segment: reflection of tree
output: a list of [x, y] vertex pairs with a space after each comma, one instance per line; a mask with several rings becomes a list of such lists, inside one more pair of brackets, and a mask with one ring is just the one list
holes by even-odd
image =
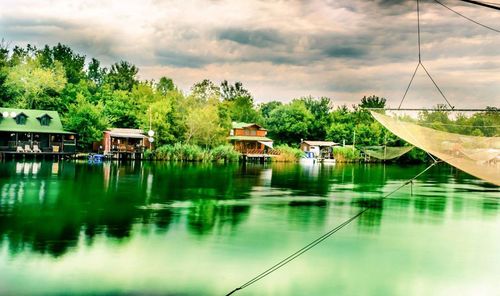
[[224, 204], [218, 205], [217, 201], [213, 200], [194, 200], [188, 216], [188, 223], [190, 231], [197, 235], [201, 235], [209, 233], [215, 228], [222, 229], [225, 225], [229, 225], [233, 228], [243, 221], [245, 217], [247, 217], [250, 209], [250, 205], [230, 205]]
[[150, 225], [154, 224], [160, 231], [166, 231], [179, 214], [171, 209], [163, 207], [157, 210], [146, 207], [152, 203], [167, 205], [180, 200], [195, 200], [188, 217], [189, 228], [199, 236], [207, 233], [216, 226], [221, 227], [229, 225], [233, 228], [244, 220], [251, 208], [247, 205], [235, 205], [219, 204], [216, 200], [243, 198], [247, 196], [254, 185], [258, 182], [257, 178], [248, 178], [249, 175], [258, 175], [259, 168], [247, 168], [243, 170], [237, 166], [208, 166], [163, 164], [155, 165], [141, 163], [129, 164], [106, 163], [102, 165], [68, 162], [53, 163], [45, 162], [20, 166], [18, 162], [0, 164], [0, 237], [5, 237], [12, 255], [28, 250], [60, 256], [76, 245], [80, 235], [84, 235], [86, 244], [92, 244], [95, 237], [100, 235], [122, 241], [131, 235], [133, 225], [139, 223]]
[[[103, 192], [102, 168], [72, 163], [59, 163], [58, 168], [54, 170], [54, 163], [42, 162], [41, 168], [36, 174], [36, 178], [31, 175], [27, 178], [23, 170], [22, 175], [11, 173], [9, 178], [3, 178], [0, 184], [2, 188], [16, 189], [2, 192], [0, 207], [0, 235], [7, 235], [10, 252], [15, 254], [26, 249], [55, 256], [60, 256], [76, 245], [82, 228], [90, 244], [96, 234], [102, 233], [107, 236], [121, 239], [129, 236], [132, 223], [137, 212], [135, 205], [135, 200], [116, 192], [109, 193]], [[2, 173], [6, 171], [15, 172], [17, 164], [13, 162], [2, 166]], [[57, 183], [51, 180], [52, 176], [57, 174]], [[24, 183], [24, 188], [11, 184]], [[9, 199], [10, 195], [16, 196], [15, 200]]]
[[330, 171], [331, 167], [323, 167], [319, 165], [313, 166], [302, 166], [297, 164], [283, 163], [276, 163], [272, 165], [273, 171], [271, 185], [274, 188], [279, 188], [288, 190], [292, 188], [291, 194], [295, 196], [300, 195], [308, 195], [325, 196], [328, 194], [330, 186], [329, 181], [331, 177]]
[[312, 227], [318, 227], [323, 225], [326, 219], [328, 211], [328, 202], [323, 199], [319, 200], [295, 200], [288, 203], [287, 212], [287, 218], [290, 223], [294, 223], [296, 226], [305, 228]]
[[358, 226], [360, 230], [369, 232], [376, 231], [380, 228], [383, 215], [384, 201], [383, 199], [375, 198], [361, 198], [353, 200], [352, 205], [362, 208], [368, 208], [370, 209], [358, 218]]

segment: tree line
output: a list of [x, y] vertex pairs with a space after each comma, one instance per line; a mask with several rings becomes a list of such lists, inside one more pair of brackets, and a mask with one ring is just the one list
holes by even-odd
[[[225, 80], [218, 84], [207, 79], [194, 83], [187, 94], [181, 91], [170, 77], [162, 77], [158, 80], [139, 80], [137, 66], [123, 60], [106, 67], [93, 57], [89, 60], [66, 45], [60, 44], [38, 48], [32, 45], [10, 47], [3, 41], [0, 45], [0, 105], [7, 107], [54, 110], [61, 115], [65, 129], [78, 133], [80, 150], [88, 150], [93, 142], [101, 140], [103, 130], [112, 127], [149, 129], [150, 124], [156, 135], [157, 146], [179, 143], [193, 144], [205, 148], [212, 148], [226, 143], [232, 121], [260, 124], [269, 130], [268, 135], [278, 144], [284, 144], [297, 147], [301, 140], [330, 140], [341, 143], [365, 146], [384, 145], [405, 145], [401, 141], [376, 122], [364, 108], [383, 108], [387, 100], [374, 95], [362, 98], [358, 104], [349, 107], [345, 105], [336, 106], [331, 98], [325, 97], [316, 98], [309, 96], [297, 98], [287, 103], [272, 101], [256, 105], [250, 91], [240, 82], [231, 83]], [[439, 122], [449, 122], [449, 117], [426, 113], [421, 117]], [[481, 129], [475, 134], [485, 134]], [[460, 118], [463, 122], [471, 118]]]

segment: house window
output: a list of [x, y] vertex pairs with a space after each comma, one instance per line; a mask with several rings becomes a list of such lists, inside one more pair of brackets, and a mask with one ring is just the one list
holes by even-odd
[[27, 116], [23, 113], [19, 113], [21, 114], [18, 114], [15, 118], [16, 123], [19, 125], [24, 125], [26, 124]]
[[50, 123], [51, 117], [47, 114], [46, 114], [42, 116], [37, 118], [42, 126], [48, 126]]
[[245, 135], [250, 136], [256, 136], [257, 132], [255, 129], [246, 129], [244, 132]]

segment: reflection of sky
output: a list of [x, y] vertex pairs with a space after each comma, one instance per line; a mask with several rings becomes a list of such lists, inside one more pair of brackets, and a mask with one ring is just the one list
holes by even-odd
[[[0, 294], [23, 293], [129, 293], [178, 293], [182, 295], [223, 295], [338, 224], [357, 211], [360, 201], [394, 190], [407, 175], [414, 175], [418, 168], [406, 173], [393, 166], [388, 166], [385, 171], [376, 166], [369, 168], [353, 166], [319, 168], [313, 175], [299, 167], [248, 168], [244, 175], [237, 170], [229, 175], [222, 171], [228, 185], [243, 188], [241, 183], [248, 184], [246, 198], [219, 197], [207, 187], [198, 192], [176, 178], [178, 186], [193, 199], [162, 200], [157, 196], [169, 191], [155, 191], [164, 184], [156, 182], [170, 176], [159, 170], [142, 171], [138, 168], [111, 168], [111, 187], [121, 192], [126, 180], [135, 180], [131, 186], [139, 186], [133, 176], [137, 174], [144, 177], [144, 195], [136, 205], [142, 207], [150, 189], [153, 202], [132, 217], [130, 235], [124, 238], [110, 236], [105, 231], [97, 232], [90, 244], [83, 224], [77, 234], [77, 243], [59, 257], [32, 251], [27, 248], [14, 256], [10, 255], [8, 238], [4, 235], [0, 256]], [[325, 295], [325, 291], [335, 291], [339, 295], [470, 295], [493, 295], [498, 293], [495, 275], [500, 274], [499, 238], [498, 189], [469, 182], [456, 184], [453, 177], [438, 169], [414, 184], [413, 195], [405, 188], [384, 201], [382, 207], [373, 209], [297, 260], [263, 280], [242, 291], [237, 295]], [[207, 175], [200, 170], [186, 172], [190, 178]], [[156, 222], [160, 219], [166, 219], [167, 226], [159, 226]], [[221, 172], [208, 169], [217, 178]], [[115, 224], [109, 223], [103, 226], [109, 228]], [[210, 198], [202, 199], [203, 194], [208, 194]]]

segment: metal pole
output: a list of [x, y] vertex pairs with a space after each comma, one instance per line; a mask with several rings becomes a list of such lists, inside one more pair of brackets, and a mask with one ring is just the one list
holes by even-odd
[[353, 149], [352, 149], [354, 152], [355, 148], [355, 144], [356, 136], [356, 132], [354, 129], [353, 138]]

